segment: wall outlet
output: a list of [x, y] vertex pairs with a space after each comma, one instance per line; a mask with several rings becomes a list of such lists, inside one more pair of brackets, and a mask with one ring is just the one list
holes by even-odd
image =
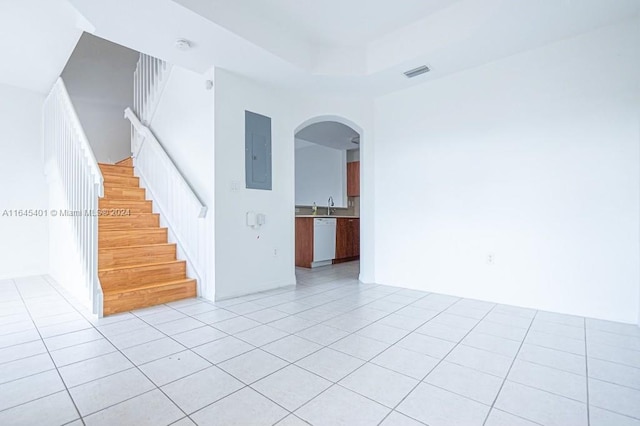
[[278, 256], [278, 252], [277, 248], [274, 248], [273, 251], [273, 256], [276, 257]]
[[493, 254], [488, 254], [486, 259], [486, 263], [489, 265], [493, 265], [495, 261], [495, 255]]

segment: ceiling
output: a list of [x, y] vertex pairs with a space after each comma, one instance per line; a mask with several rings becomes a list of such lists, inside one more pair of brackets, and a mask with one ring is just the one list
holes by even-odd
[[321, 1], [309, 0], [209, 0], [215, 13], [215, 21], [234, 31], [243, 31], [248, 16], [260, 17], [252, 25], [262, 25], [270, 31], [276, 31], [280, 28], [286, 28], [298, 37], [313, 46], [338, 47], [364, 47], [372, 40], [431, 14], [456, 2], [458, 0], [325, 0]]
[[137, 52], [87, 33], [83, 33], [62, 73], [67, 89], [72, 97], [89, 101], [117, 106], [131, 106], [133, 99], [133, 76], [139, 55]]
[[86, 24], [75, 10], [65, 0], [23, 0], [9, 1], [0, 1], [0, 52], [2, 52], [2, 66], [0, 66], [0, 83], [44, 93], [48, 92], [61, 72], [82, 32], [82, 28]]
[[[406, 88], [622, 21], [637, 18], [640, 13], [640, 0], [433, 0], [207, 0], [22, 0], [0, 2], [0, 31], [7, 33], [0, 40], [0, 48], [11, 67], [0, 70], [0, 82], [46, 91], [61, 71], [83, 29], [97, 36], [198, 72], [220, 67], [267, 84], [319, 96], [358, 96], [373, 97]], [[423, 64], [429, 65], [432, 72], [413, 79], [404, 78], [402, 72]], [[179, 37], [193, 41], [193, 49], [185, 52], [176, 49], [174, 43]]]
[[330, 121], [325, 121], [309, 125], [297, 132], [295, 136], [296, 140], [296, 149], [302, 148], [310, 145], [309, 143], [321, 145], [332, 148], [342, 150], [359, 149], [359, 144], [352, 143], [352, 139], [360, 135], [350, 127], [341, 123]]

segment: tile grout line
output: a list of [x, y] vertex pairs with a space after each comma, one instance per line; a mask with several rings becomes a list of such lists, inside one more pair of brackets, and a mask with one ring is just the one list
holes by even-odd
[[[40, 337], [42, 343], [45, 347], [50, 360], [53, 365], [58, 376], [60, 380], [63, 385], [67, 395], [71, 401], [78, 417], [84, 426], [85, 424], [84, 420], [77, 406], [75, 401], [71, 395], [69, 389], [60, 372], [56, 365], [54, 360], [40, 333], [40, 331], [35, 324], [35, 321], [33, 321], [33, 317], [23, 298], [19, 288], [14, 280], [12, 280], [13, 284], [15, 287], [22, 300], [22, 302], [27, 310], [29, 316], [33, 322], [36, 327], [36, 331]], [[46, 396], [54, 395], [50, 394]], [[32, 402], [32, 400], [28, 402]]]
[[[115, 404], [109, 405], [111, 406], [101, 408], [101, 409], [91, 413], [87, 415], [87, 417], [103, 411], [117, 405], [153, 391], [153, 390], [157, 389], [175, 405], [184, 415], [188, 417], [188, 416], [181, 407], [180, 407], [167, 395], [165, 393], [156, 383], [152, 380], [134, 363], [116, 346], [114, 345], [112, 341], [99, 330], [95, 324], [92, 324], [92, 327], [116, 348], [117, 352], [121, 354], [130, 364], [134, 367], [123, 370], [117, 372], [82, 384], [83, 385], [95, 381], [103, 379], [107, 377], [110, 377], [121, 372], [130, 370], [134, 368], [138, 370], [155, 388], [150, 390], [126, 399]], [[81, 312], [74, 306], [72, 307], [79, 313]], [[84, 418], [85, 417], [81, 416], [82, 421], [84, 425]], [[73, 402], [75, 406], [75, 401], [73, 401]]]
[[483, 426], [485, 425], [488, 420], [490, 415], [505, 384], [513, 366], [515, 363], [523, 345], [533, 325], [539, 311], [535, 311], [534, 316], [533, 316], [525, 334], [524, 335], [518, 349], [515, 354], [511, 363], [503, 379], [500, 387], [490, 407], [491, 407], [485, 418], [483, 422]]
[[[381, 425], [388, 417], [392, 412], [396, 411], [414, 420], [418, 420], [412, 417], [397, 410], [397, 409], [406, 399], [409, 395], [415, 391], [420, 384], [423, 384], [425, 379], [447, 358], [476, 327], [499, 305], [495, 303], [490, 310], [485, 313], [483, 317], [479, 319], [475, 325], [449, 350], [429, 371], [392, 409], [377, 425]], [[454, 305], [460, 302], [464, 298], [460, 298], [454, 302], [434, 317], [435, 318]], [[455, 393], [448, 390], [444, 390], [448, 392]], [[427, 322], [433, 320], [433, 318], [428, 321]]]

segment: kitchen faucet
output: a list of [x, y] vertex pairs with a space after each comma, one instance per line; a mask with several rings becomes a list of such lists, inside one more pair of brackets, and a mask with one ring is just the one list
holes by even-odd
[[331, 214], [331, 207], [335, 206], [334, 205], [334, 202], [332, 196], [330, 196], [328, 200], [327, 209], [327, 216], [330, 216]]

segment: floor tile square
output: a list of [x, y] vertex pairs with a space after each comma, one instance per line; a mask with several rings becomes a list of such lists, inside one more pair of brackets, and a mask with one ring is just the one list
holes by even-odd
[[151, 379], [157, 386], [161, 386], [173, 381], [209, 367], [211, 364], [196, 354], [190, 351], [183, 351], [142, 365], [139, 367], [145, 375]]
[[390, 408], [394, 407], [418, 384], [418, 380], [410, 378], [406, 376], [371, 363], [367, 363], [340, 381], [340, 385]]
[[421, 380], [436, 366], [439, 361], [438, 359], [394, 345], [370, 361], [381, 366], [406, 375], [415, 379]]
[[511, 369], [508, 376], [508, 380], [546, 391], [552, 393], [574, 399], [585, 403], [587, 399], [587, 383], [585, 375], [579, 375], [529, 362], [516, 360]]
[[261, 323], [241, 316], [211, 324], [213, 327], [224, 332], [228, 334], [233, 334], [242, 332], [262, 325]]
[[444, 340], [418, 333], [411, 333], [397, 343], [398, 346], [407, 349], [427, 355], [428, 355], [434, 358], [441, 359], [448, 354], [455, 345], [454, 343]]
[[522, 343], [516, 341], [479, 332], [471, 331], [461, 342], [462, 344], [491, 352], [497, 353], [511, 358], [515, 357], [519, 350]]
[[448, 325], [430, 321], [421, 326], [415, 330], [415, 333], [423, 334], [456, 343], [460, 342], [469, 332], [468, 330]]
[[193, 348], [192, 350], [213, 364], [217, 364], [254, 349], [254, 346], [247, 343], [234, 337], [230, 336]]
[[296, 333], [296, 335], [324, 346], [327, 346], [347, 336], [349, 334], [342, 330], [322, 324], [319, 324]]
[[377, 340], [389, 344], [393, 344], [397, 342], [408, 334], [408, 331], [399, 328], [393, 327], [376, 322], [361, 329], [355, 334]]
[[123, 350], [130, 347], [138, 345], [165, 337], [163, 333], [150, 326], [145, 326], [147, 327], [137, 329], [130, 332], [125, 332], [108, 338], [111, 343], [119, 349]]
[[66, 389], [56, 370], [49, 371], [30, 376], [0, 385], [0, 411], [52, 394]]
[[474, 329], [474, 331], [508, 339], [518, 342], [522, 342], [528, 330], [523, 328], [482, 320]]
[[128, 400], [84, 418], [86, 426], [102, 426], [123, 425], [127, 424], [139, 426], [149, 426], [168, 425], [184, 417], [184, 413], [159, 390], [154, 390]]
[[51, 356], [58, 367], [60, 367], [81, 361], [118, 351], [115, 347], [105, 339], [101, 339], [50, 352]]
[[512, 382], [507, 380], [502, 389], [495, 404], [495, 408], [541, 424], [552, 426], [564, 426], [569, 425], [582, 426], [587, 425], [587, 409], [586, 404], [554, 394]]
[[288, 333], [266, 325], [262, 325], [236, 334], [234, 336], [257, 347], [259, 347], [288, 336]]
[[119, 352], [115, 352], [72, 364], [59, 368], [60, 374], [68, 387], [72, 387], [122, 371], [133, 367], [133, 364]]
[[640, 390], [640, 369], [606, 361], [591, 358], [589, 361], [589, 377], [600, 380], [616, 384], [633, 388]]
[[53, 351], [76, 345], [105, 338], [96, 329], [87, 329], [71, 333], [44, 339], [44, 342], [49, 351]]
[[18, 360], [47, 352], [47, 349], [41, 339], [29, 342], [20, 344], [0, 349], [0, 364]]
[[289, 316], [289, 314], [278, 310], [269, 308], [265, 309], [263, 305], [262, 310], [249, 313], [244, 315], [246, 317], [264, 324], [272, 322]]
[[422, 382], [397, 408], [399, 412], [421, 421], [431, 426], [444, 426], [454, 425], [467, 426], [482, 425], [489, 411], [490, 407], [450, 392]]
[[379, 426], [424, 426], [424, 423], [420, 422], [402, 414], [396, 411], [392, 411], [384, 420]]
[[297, 410], [295, 414], [304, 420], [315, 426], [332, 426], [336, 425], [365, 426], [378, 424], [391, 410], [366, 398], [340, 386], [335, 385], [330, 388]]
[[221, 363], [217, 365], [229, 374], [247, 384], [250, 384], [288, 365], [287, 362], [260, 349], [253, 350]]
[[197, 346], [226, 337], [227, 334], [217, 329], [210, 326], [205, 326], [197, 328], [188, 331], [172, 335], [172, 338], [186, 347], [191, 348]]
[[333, 382], [337, 382], [362, 365], [364, 361], [338, 351], [328, 348], [324, 348], [319, 351], [312, 354], [300, 360], [295, 364]]
[[233, 318], [239, 316], [236, 314], [231, 312], [224, 309], [217, 309], [215, 310], [193, 315], [193, 318], [197, 319], [197, 320], [207, 324], [212, 324]]
[[590, 426], [640, 426], [640, 419], [636, 419], [616, 413], [595, 407], [590, 407], [589, 413], [590, 421]]
[[492, 405], [503, 383], [503, 379], [473, 369], [444, 361], [430, 372], [424, 380], [425, 382], [490, 406]]
[[572, 353], [530, 344], [524, 342], [518, 354], [517, 359], [551, 367], [577, 374], [586, 374], [586, 357]]
[[353, 334], [332, 344], [330, 347], [334, 349], [367, 361], [379, 354], [390, 346], [389, 344], [365, 337]]
[[333, 383], [294, 365], [290, 365], [260, 380], [252, 385], [253, 388], [273, 401], [290, 411], [294, 411], [315, 397], [330, 386]]
[[65, 424], [79, 418], [78, 412], [76, 410], [71, 399], [66, 391], [62, 391], [15, 407], [4, 411], [0, 412], [0, 424], [5, 425], [19, 426], [42, 425], [46, 424], [57, 425]]
[[464, 345], [458, 345], [445, 359], [450, 362], [461, 365], [503, 378], [506, 377], [508, 371], [512, 363], [512, 358]]
[[149, 391], [155, 388], [154, 384], [142, 374], [139, 370], [133, 368], [69, 389], [71, 395], [82, 416], [86, 416], [93, 413]]
[[244, 387], [244, 384], [227, 373], [217, 367], [213, 366], [180, 379], [162, 387], [162, 390], [183, 410], [188, 414], [190, 414], [211, 404]]
[[186, 348], [169, 337], [163, 337], [163, 338], [144, 343], [136, 346], [132, 346], [122, 350], [123, 354], [128, 358], [136, 365], [141, 365], [185, 350]]
[[539, 424], [500, 410], [494, 408], [491, 411], [484, 426], [538, 426]]
[[591, 405], [638, 419], [640, 419], [640, 390], [630, 388], [594, 379], [589, 379], [589, 401]]
[[576, 339], [567, 338], [560, 336], [533, 330], [530, 330], [525, 339], [525, 344], [531, 344], [539, 346], [584, 356], [585, 354], [585, 345], [584, 341]]
[[317, 322], [301, 318], [294, 315], [287, 317], [269, 323], [269, 325], [276, 328], [289, 333], [295, 333], [299, 332], [316, 324]]
[[291, 335], [261, 347], [266, 351], [290, 362], [295, 362], [308, 355], [322, 348], [320, 345], [294, 335]]
[[287, 416], [289, 413], [285, 410], [249, 387], [246, 387], [193, 414], [191, 417], [199, 426], [222, 426], [233, 425], [270, 426]]
[[25, 377], [35, 374], [54, 369], [55, 367], [48, 353], [45, 353], [17, 360], [2, 364], [0, 364], [0, 384]]
[[640, 360], [639, 351], [616, 347], [608, 345], [598, 344], [588, 342], [587, 349], [588, 357], [618, 363], [637, 368], [640, 368]]

